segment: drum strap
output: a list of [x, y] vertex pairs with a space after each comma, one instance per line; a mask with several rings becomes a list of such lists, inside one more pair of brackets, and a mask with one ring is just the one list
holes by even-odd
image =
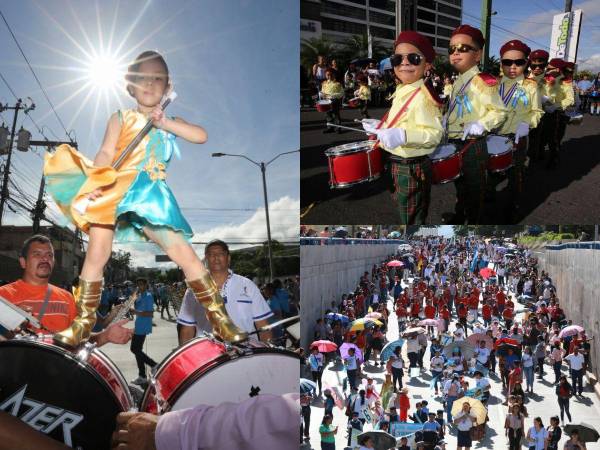
[[44, 301], [40, 309], [37, 319], [41, 322], [42, 319], [44, 315], [51, 295], [51, 288], [52, 287], [48, 286], [44, 300]]
[[[402, 115], [406, 110], [416, 95], [420, 92], [420, 88], [417, 88], [402, 107], [389, 124], [386, 128], [391, 128], [395, 125]], [[376, 129], [380, 129], [385, 121], [386, 121], [389, 114], [389, 110], [384, 116], [376, 128]]]

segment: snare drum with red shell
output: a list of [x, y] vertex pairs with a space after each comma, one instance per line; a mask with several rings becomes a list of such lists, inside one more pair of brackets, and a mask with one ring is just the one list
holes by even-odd
[[347, 106], [351, 108], [358, 108], [360, 105], [360, 99], [358, 98], [353, 98], [349, 100], [348, 99]]
[[322, 112], [327, 112], [331, 111], [332, 107], [332, 101], [327, 99], [317, 101], [316, 105], [317, 111]]
[[281, 395], [298, 391], [298, 375], [300, 367], [300, 358], [296, 353], [281, 349], [268, 347], [258, 343], [248, 343], [243, 346], [230, 346], [209, 337], [199, 337], [188, 342], [171, 353], [158, 367], [142, 399], [140, 410], [156, 414], [193, 407], [200, 404], [209, 405], [217, 405], [224, 402], [240, 402], [256, 395], [265, 394]]
[[111, 436], [116, 427], [116, 417], [118, 413], [128, 411], [135, 406], [127, 384], [122, 374], [110, 359], [93, 345], [87, 344], [74, 353], [53, 344], [51, 336], [36, 336], [0, 342], [0, 409], [20, 419], [37, 430], [70, 447], [86, 450], [91, 449], [109, 449], [111, 445]]
[[328, 161], [330, 176], [330, 188], [345, 188], [378, 179], [383, 171], [383, 165], [381, 149], [374, 145], [376, 141], [370, 140], [345, 144], [330, 148], [325, 151]]
[[446, 144], [437, 146], [434, 152], [429, 155], [429, 157], [432, 161], [432, 182], [435, 184], [442, 184], [454, 181], [456, 179], [461, 175], [462, 169], [462, 162], [460, 153], [458, 153], [455, 144]]
[[513, 141], [506, 136], [494, 135], [488, 135], [486, 139], [487, 149], [489, 157], [488, 159], [487, 168], [492, 172], [502, 172], [508, 170], [513, 164]]

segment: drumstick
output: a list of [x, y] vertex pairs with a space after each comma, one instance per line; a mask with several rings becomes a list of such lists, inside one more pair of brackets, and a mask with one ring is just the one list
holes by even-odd
[[327, 126], [334, 127], [336, 127], [353, 131], [360, 132], [364, 133], [368, 135], [372, 135], [374, 133], [370, 133], [359, 128], [355, 128], [339, 125], [331, 123], [327, 123]]

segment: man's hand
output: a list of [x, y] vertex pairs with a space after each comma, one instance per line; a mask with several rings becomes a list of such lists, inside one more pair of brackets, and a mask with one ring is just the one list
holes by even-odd
[[118, 414], [117, 419], [117, 428], [113, 434], [113, 440], [112, 447], [120, 450], [156, 450], [155, 441], [155, 432], [159, 417], [148, 413], [140, 413], [126, 412]]
[[105, 341], [117, 344], [124, 344], [130, 341], [133, 334], [133, 330], [123, 326], [130, 321], [128, 319], [124, 319], [120, 321], [110, 325], [101, 333], [105, 335]]

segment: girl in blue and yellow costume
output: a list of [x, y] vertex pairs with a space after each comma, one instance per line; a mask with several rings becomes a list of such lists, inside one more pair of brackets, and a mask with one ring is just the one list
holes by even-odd
[[[80, 277], [77, 303], [79, 314], [70, 327], [54, 336], [55, 342], [68, 347], [75, 347], [88, 338], [95, 323], [103, 282], [103, 270], [111, 255], [114, 235], [121, 241], [150, 240], [158, 244], [175, 263], [183, 269], [187, 282], [198, 302], [204, 306], [216, 336], [230, 342], [241, 342], [248, 335], [235, 326], [226, 313], [223, 300], [214, 281], [188, 242], [193, 233], [189, 225], [181, 213], [174, 196], [166, 183], [166, 169], [173, 154], [178, 152], [175, 138], [179, 136], [192, 143], [203, 144], [207, 139], [207, 133], [202, 127], [188, 123], [180, 118], [167, 118], [160, 105], [161, 99], [171, 88], [168, 67], [163, 57], [155, 51], [146, 51], [138, 56], [128, 70], [126, 77], [127, 91], [137, 102], [137, 108], [115, 113], [110, 117], [102, 145], [93, 162], [68, 145], [60, 145], [54, 154], [46, 157], [44, 169], [48, 190], [64, 214], [80, 229], [89, 235], [88, 249]], [[136, 148], [126, 156], [118, 169], [111, 167], [126, 147], [150, 119], [153, 127]], [[86, 199], [91, 200], [84, 213], [76, 206]]]

